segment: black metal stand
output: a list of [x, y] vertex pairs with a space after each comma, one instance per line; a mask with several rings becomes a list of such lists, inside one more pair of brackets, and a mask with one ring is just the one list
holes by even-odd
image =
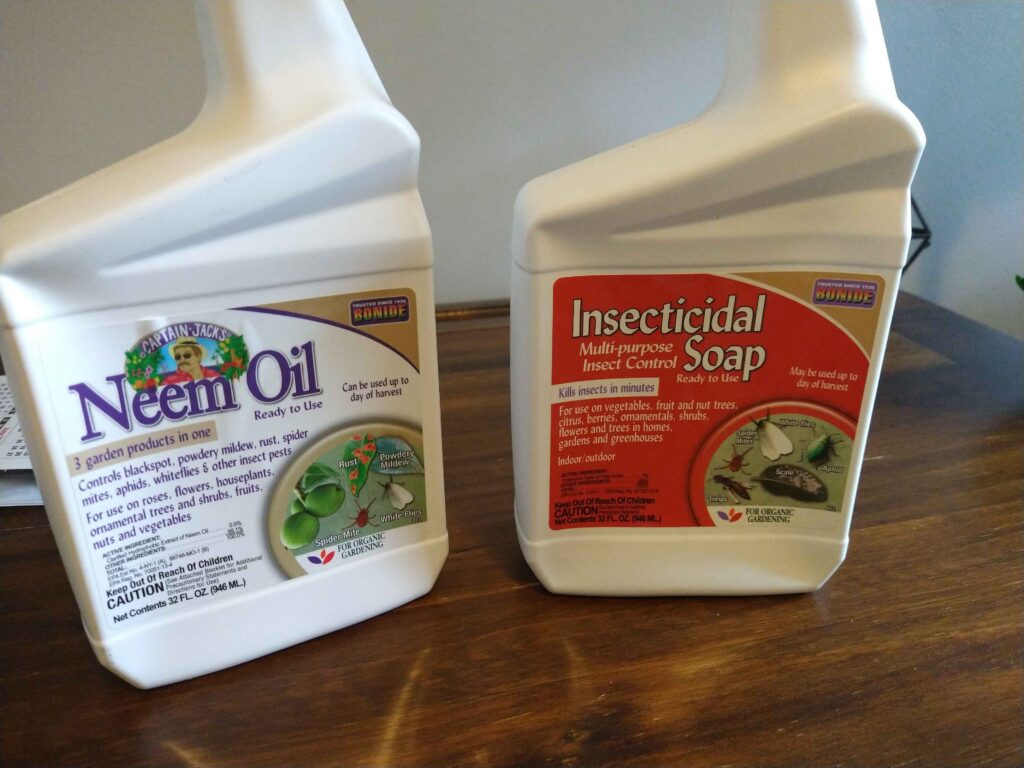
[[[929, 247], [932, 233], [915, 200], [911, 196], [912, 212], [921, 226], [912, 226], [911, 233], [911, 246], [913, 250], [906, 264], [903, 268], [904, 273], [923, 251]], [[917, 247], [913, 248], [914, 241], [917, 241]]]

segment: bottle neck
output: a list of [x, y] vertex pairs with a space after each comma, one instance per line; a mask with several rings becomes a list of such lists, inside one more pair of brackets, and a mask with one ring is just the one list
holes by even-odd
[[881, 28], [874, 0], [733, 0], [727, 74], [720, 98], [722, 102], [743, 99], [766, 99], [796, 103], [812, 100], [855, 97], [884, 88], [895, 95]]
[[321, 96], [331, 93], [337, 96], [368, 91], [387, 100], [386, 95], [352, 20], [342, 0], [195, 0], [196, 15], [206, 67], [207, 93], [205, 109], [244, 104], [251, 107], [284, 99], [295, 100], [315, 93]]

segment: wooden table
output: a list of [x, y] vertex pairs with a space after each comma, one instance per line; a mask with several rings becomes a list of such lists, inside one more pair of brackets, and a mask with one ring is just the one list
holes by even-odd
[[848, 561], [818, 594], [791, 597], [680, 599], [605, 599], [552, 596], [539, 585], [520, 556], [512, 520], [507, 317], [443, 321], [439, 326], [450, 558], [433, 592], [410, 605], [342, 631], [211, 676], [148, 692], [135, 690], [98, 666], [89, 648], [43, 512], [35, 507], [0, 512], [0, 766], [218, 766], [805, 765], [1017, 765], [1024, 764], [1022, 530], [1024, 403], [1024, 345], [906, 294], [898, 307], [867, 450]]

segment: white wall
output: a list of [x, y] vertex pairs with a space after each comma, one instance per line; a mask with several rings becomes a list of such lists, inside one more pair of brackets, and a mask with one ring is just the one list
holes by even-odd
[[1015, 285], [1014, 274], [1024, 274], [1024, 4], [1018, 0], [888, 0], [878, 3], [897, 90], [925, 127], [929, 141], [912, 191], [933, 232], [933, 244], [907, 272], [903, 288], [1024, 340], [1024, 293]]
[[[529, 177], [694, 117], [712, 100], [722, 76], [727, 5], [713, 0], [350, 0], [349, 7], [393, 100], [418, 128], [423, 141], [421, 189], [435, 235], [439, 303], [505, 299], [508, 294], [508, 244], [514, 195]], [[934, 244], [910, 271], [904, 287], [1024, 339], [1024, 296], [1013, 283], [1013, 272], [1024, 273], [1021, 75], [1022, 3], [1015, 1], [882, 0], [880, 8], [900, 95], [923, 121], [930, 141], [914, 191], [935, 233]], [[189, 4], [178, 0], [3, 0], [0, 4], [0, 212], [12, 209], [182, 129], [197, 111], [203, 95], [202, 68]]]

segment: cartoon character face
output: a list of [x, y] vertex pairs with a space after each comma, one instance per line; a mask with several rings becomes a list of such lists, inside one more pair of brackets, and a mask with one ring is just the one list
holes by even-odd
[[202, 346], [194, 339], [185, 337], [177, 340], [171, 350], [179, 372], [189, 375], [194, 380], [200, 380], [204, 377], [202, 362], [205, 352]]

